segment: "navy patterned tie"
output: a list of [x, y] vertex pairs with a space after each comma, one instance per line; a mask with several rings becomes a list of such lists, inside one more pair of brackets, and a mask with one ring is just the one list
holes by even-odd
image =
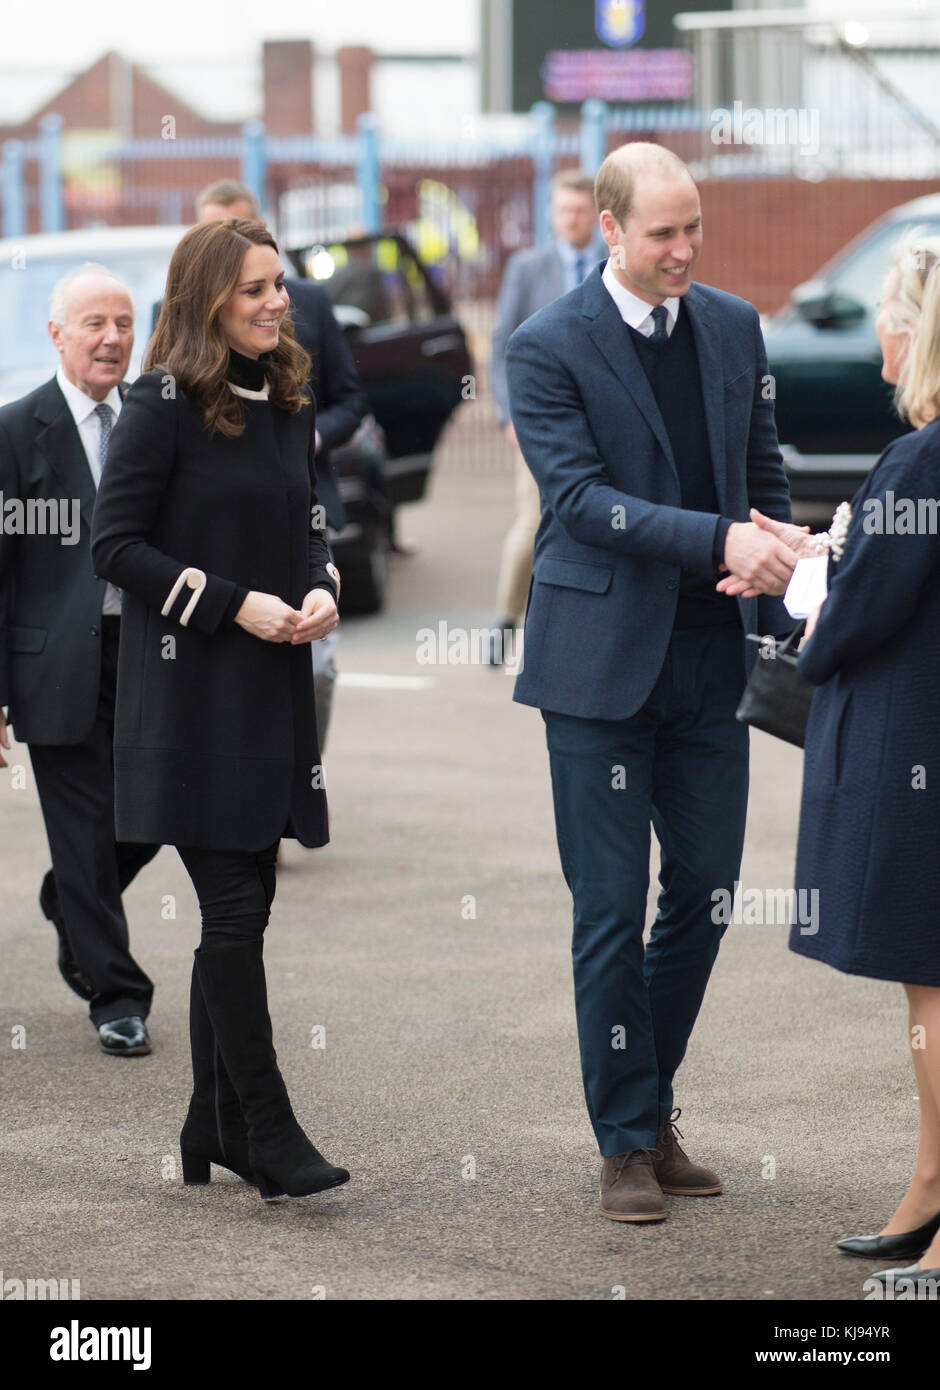
[[651, 336], [651, 341], [656, 342], [665, 343], [668, 339], [668, 335], [666, 326], [667, 322], [668, 313], [664, 305], [658, 305], [653, 308], [651, 312], [654, 325], [654, 330]]
[[574, 264], [574, 270], [576, 282], [576, 287], [582, 283], [585, 277], [587, 265], [587, 259], [585, 255], [579, 254], [576, 258]]
[[98, 416], [100, 421], [100, 432], [98, 456], [99, 470], [99, 475], [107, 457], [108, 446], [112, 430], [114, 413], [111, 407], [104, 402], [95, 406], [95, 412]]

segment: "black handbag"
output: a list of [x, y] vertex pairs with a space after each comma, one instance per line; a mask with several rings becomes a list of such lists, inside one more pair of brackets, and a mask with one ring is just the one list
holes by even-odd
[[781, 645], [772, 638], [748, 634], [748, 640], [760, 642], [761, 648], [736, 712], [737, 720], [803, 748], [810, 706], [815, 687], [798, 674], [797, 667], [797, 649], [805, 628], [805, 621], [800, 623]]

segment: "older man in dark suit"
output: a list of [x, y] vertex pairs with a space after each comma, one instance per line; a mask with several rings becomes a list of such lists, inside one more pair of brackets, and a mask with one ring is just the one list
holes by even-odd
[[121, 893], [160, 846], [115, 843], [112, 739], [121, 594], [92, 573], [89, 526], [112, 427], [121, 411], [124, 379], [133, 345], [133, 306], [126, 286], [103, 267], [88, 263], [62, 280], [53, 292], [49, 330], [61, 360], [54, 379], [0, 411], [0, 493], [24, 524], [0, 526], [0, 745], [8, 749], [7, 718], [29, 750], [54, 866], [41, 885], [40, 905], [59, 933], [59, 967], [66, 981], [89, 1005], [102, 1048], [111, 1055], [144, 1055], [151, 1050], [145, 1022], [153, 995], [153, 984], [132, 958]]
[[[632, 142], [607, 156], [596, 178], [596, 198], [609, 257], [575, 290], [529, 319], [512, 337], [507, 352], [509, 394], [518, 440], [543, 497], [516, 700], [540, 708], [546, 725], [559, 849], [574, 908], [573, 956], [577, 1018], [586, 1101], [601, 1154], [601, 1211], [612, 1220], [654, 1222], [667, 1216], [663, 1192], [697, 1197], [722, 1191], [719, 1174], [691, 1162], [677, 1144], [672, 1082], [685, 1052], [725, 926], [714, 909], [716, 889], [733, 893], [743, 847], [748, 779], [748, 732], [734, 717], [746, 676], [748, 630], [781, 635], [791, 627], [778, 597], [730, 597], [716, 588], [725, 571], [748, 583], [748, 595], [782, 595], [796, 558], [784, 542], [748, 520], [750, 506], [785, 523], [791, 516], [758, 314], [745, 300], [692, 282], [703, 235], [698, 191], [684, 163], [660, 146]], [[651, 822], [661, 849], [659, 911], [644, 949]]]
[[537, 311], [580, 284], [605, 248], [598, 230], [592, 177], [581, 170], [563, 170], [553, 177], [551, 189], [551, 218], [553, 238], [550, 244], [518, 251], [507, 261], [500, 291], [492, 339], [491, 384], [498, 417], [514, 450], [515, 516], [503, 544], [497, 587], [497, 616], [490, 631], [489, 658], [492, 664], [501, 664], [505, 654], [504, 638], [523, 617], [531, 576], [532, 548], [541, 513], [537, 486], [518, 446], [510, 415], [505, 365], [506, 346], [514, 330]]

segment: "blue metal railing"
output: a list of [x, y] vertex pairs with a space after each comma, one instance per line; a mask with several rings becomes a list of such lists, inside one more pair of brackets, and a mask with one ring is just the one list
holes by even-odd
[[[108, 160], [139, 161], [174, 159], [225, 159], [238, 161], [242, 181], [264, 201], [268, 165], [279, 162], [314, 163], [321, 167], [350, 170], [358, 191], [360, 222], [371, 231], [381, 227], [383, 166], [411, 163], [468, 165], [512, 157], [531, 158], [535, 170], [534, 206], [537, 237], [541, 242], [549, 236], [549, 181], [559, 158], [575, 155], [593, 173], [603, 156], [607, 130], [613, 127], [603, 102], [585, 102], [581, 133], [559, 133], [555, 128], [555, 107], [542, 101], [533, 108], [528, 128], [514, 134], [482, 137], [471, 141], [382, 137], [372, 113], [359, 117], [355, 135], [324, 138], [312, 136], [269, 137], [260, 121], [246, 122], [239, 136], [166, 139], [132, 139], [117, 142], [108, 152]], [[37, 162], [41, 231], [56, 232], [65, 227], [64, 194], [63, 121], [58, 114], [44, 116], [38, 140], [6, 140], [0, 156], [0, 225], [3, 237], [23, 237], [27, 229], [26, 163]]]
[[[383, 195], [382, 170], [398, 165], [478, 166], [504, 158], [530, 158], [534, 170], [533, 221], [537, 243], [550, 239], [550, 180], [559, 160], [575, 158], [588, 173], [595, 173], [605, 154], [610, 135], [678, 131], [707, 132], [714, 122], [713, 112], [685, 106], [640, 106], [612, 111], [603, 100], [591, 99], [582, 104], [579, 129], [558, 131], [554, 105], [538, 101], [516, 132], [455, 139], [384, 137], [371, 113], [359, 117], [356, 134], [323, 138], [314, 136], [270, 137], [259, 121], [246, 122], [238, 136], [118, 140], [103, 161], [128, 162], [175, 159], [228, 160], [238, 163], [242, 180], [264, 204], [269, 166], [280, 163], [313, 164], [322, 169], [341, 171], [358, 206], [351, 209], [353, 220], [372, 232], [381, 228]], [[7, 140], [0, 151], [0, 225], [4, 237], [22, 237], [29, 224], [27, 201], [38, 197], [41, 231], [53, 232], [65, 227], [64, 196], [63, 123], [59, 115], [44, 116], [37, 140]], [[167, 187], [159, 203], [184, 218], [185, 188]], [[26, 162], [36, 161], [39, 178], [26, 185]], [[132, 188], [125, 199], [133, 202]]]

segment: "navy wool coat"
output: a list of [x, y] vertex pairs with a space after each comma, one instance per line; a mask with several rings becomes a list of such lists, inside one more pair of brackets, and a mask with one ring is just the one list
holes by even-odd
[[[891, 443], [853, 500], [853, 515], [842, 562], [830, 565], [830, 589], [815, 631], [799, 656], [799, 671], [816, 685], [807, 732], [795, 886], [806, 894], [818, 889], [818, 931], [792, 927], [790, 949], [849, 973], [905, 983], [940, 986], [940, 724], [936, 715], [940, 676], [940, 536], [937, 532], [940, 492], [940, 420]], [[911, 535], [901, 518], [905, 499], [921, 512], [921, 528]], [[874, 528], [885, 512], [891, 524]]]
[[[314, 406], [292, 415], [265, 400], [242, 399], [247, 422], [243, 435], [231, 440], [205, 430], [201, 411], [182, 391], [170, 392], [160, 371], [149, 371], [132, 384], [112, 434], [95, 507], [91, 540], [94, 571], [123, 589], [114, 745], [116, 833], [118, 840], [258, 851], [288, 833], [309, 847], [329, 840], [317, 734], [309, 645], [264, 642], [236, 625], [235, 616], [249, 589], [274, 594], [298, 609], [310, 588], [324, 587], [336, 598], [326, 540], [312, 525], [315, 514]], [[182, 570], [188, 566], [205, 571], [207, 582], [185, 626], [180, 621], [194, 592], [184, 586], [165, 616], [161, 613]]]

